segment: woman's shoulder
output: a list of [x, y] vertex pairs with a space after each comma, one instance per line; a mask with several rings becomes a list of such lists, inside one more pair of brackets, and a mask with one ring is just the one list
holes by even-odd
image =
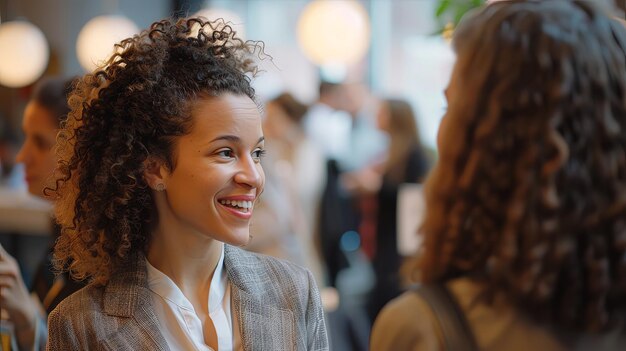
[[309, 273], [307, 269], [283, 259], [249, 251], [236, 247], [225, 245], [225, 263], [230, 265], [237, 270], [243, 273], [254, 274], [284, 275], [307, 278]]
[[307, 269], [282, 259], [277, 258], [257, 253], [250, 252], [233, 246], [225, 245], [225, 267], [232, 282], [246, 290], [253, 289], [264, 289], [276, 287], [276, 282], [280, 282], [281, 290], [287, 292], [291, 286], [297, 290], [309, 289], [313, 281], [312, 275]]
[[398, 350], [437, 349], [439, 342], [437, 338], [438, 332], [434, 326], [434, 317], [431, 310], [423, 299], [415, 291], [407, 291], [386, 305], [376, 319], [373, 327], [371, 341], [371, 348], [378, 350]]
[[98, 311], [102, 301], [104, 292], [104, 287], [91, 283], [76, 291], [61, 301], [51, 313], [57, 312], [59, 314], [65, 317], [85, 315], [86, 311]]
[[49, 335], [48, 346], [50, 350], [79, 349], [88, 344], [88, 340], [93, 339], [94, 332], [98, 334], [97, 321], [102, 320], [102, 298], [104, 291], [103, 287], [90, 284], [85, 287], [73, 293], [58, 304], [49, 315], [48, 320], [48, 331]]

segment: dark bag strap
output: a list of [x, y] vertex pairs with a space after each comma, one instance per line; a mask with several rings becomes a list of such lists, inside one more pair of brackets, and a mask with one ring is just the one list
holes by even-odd
[[468, 325], [464, 314], [460, 309], [454, 298], [443, 284], [434, 284], [432, 285], [416, 285], [410, 289], [419, 294], [430, 307], [434, 313], [439, 325], [443, 339], [445, 350], [452, 351], [479, 351], [472, 332]]

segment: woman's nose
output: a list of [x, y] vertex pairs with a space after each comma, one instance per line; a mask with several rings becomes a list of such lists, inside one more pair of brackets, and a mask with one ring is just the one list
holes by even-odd
[[248, 157], [240, 160], [239, 168], [235, 176], [235, 182], [249, 186], [251, 188], [262, 188], [264, 181], [264, 174], [260, 163], [256, 162], [252, 157]]
[[19, 163], [27, 163], [30, 158], [29, 155], [30, 154], [28, 145], [28, 141], [25, 141], [22, 145], [16, 156], [16, 162]]

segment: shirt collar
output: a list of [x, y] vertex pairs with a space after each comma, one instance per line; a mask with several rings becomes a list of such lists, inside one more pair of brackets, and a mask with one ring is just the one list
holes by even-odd
[[[189, 300], [185, 297], [179, 287], [175, 284], [171, 278], [153, 266], [146, 260], [148, 279], [148, 287], [151, 291], [181, 308], [193, 311], [195, 310]], [[220, 257], [211, 280], [208, 305], [210, 314], [221, 306], [221, 302], [225, 294], [228, 282], [226, 271], [223, 269], [224, 263], [224, 249], [222, 244]]]

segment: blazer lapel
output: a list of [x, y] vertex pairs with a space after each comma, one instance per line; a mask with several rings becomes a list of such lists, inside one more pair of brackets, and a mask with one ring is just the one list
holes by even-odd
[[280, 308], [263, 298], [273, 292], [267, 290], [273, 287], [263, 279], [266, 275], [255, 261], [250, 254], [244, 252], [240, 249], [225, 245], [225, 267], [231, 283], [232, 304], [239, 323], [242, 347], [245, 351], [260, 350], [297, 350], [295, 318], [292, 311]]
[[159, 330], [160, 326], [153, 307], [150, 293], [147, 287], [147, 273], [144, 256], [140, 256], [135, 258], [121, 271], [112, 278], [106, 288], [104, 300], [104, 312], [108, 315], [119, 319], [120, 328], [103, 342], [104, 348], [110, 350], [138, 350], [143, 349], [168, 351], [169, 349], [163, 336]]

